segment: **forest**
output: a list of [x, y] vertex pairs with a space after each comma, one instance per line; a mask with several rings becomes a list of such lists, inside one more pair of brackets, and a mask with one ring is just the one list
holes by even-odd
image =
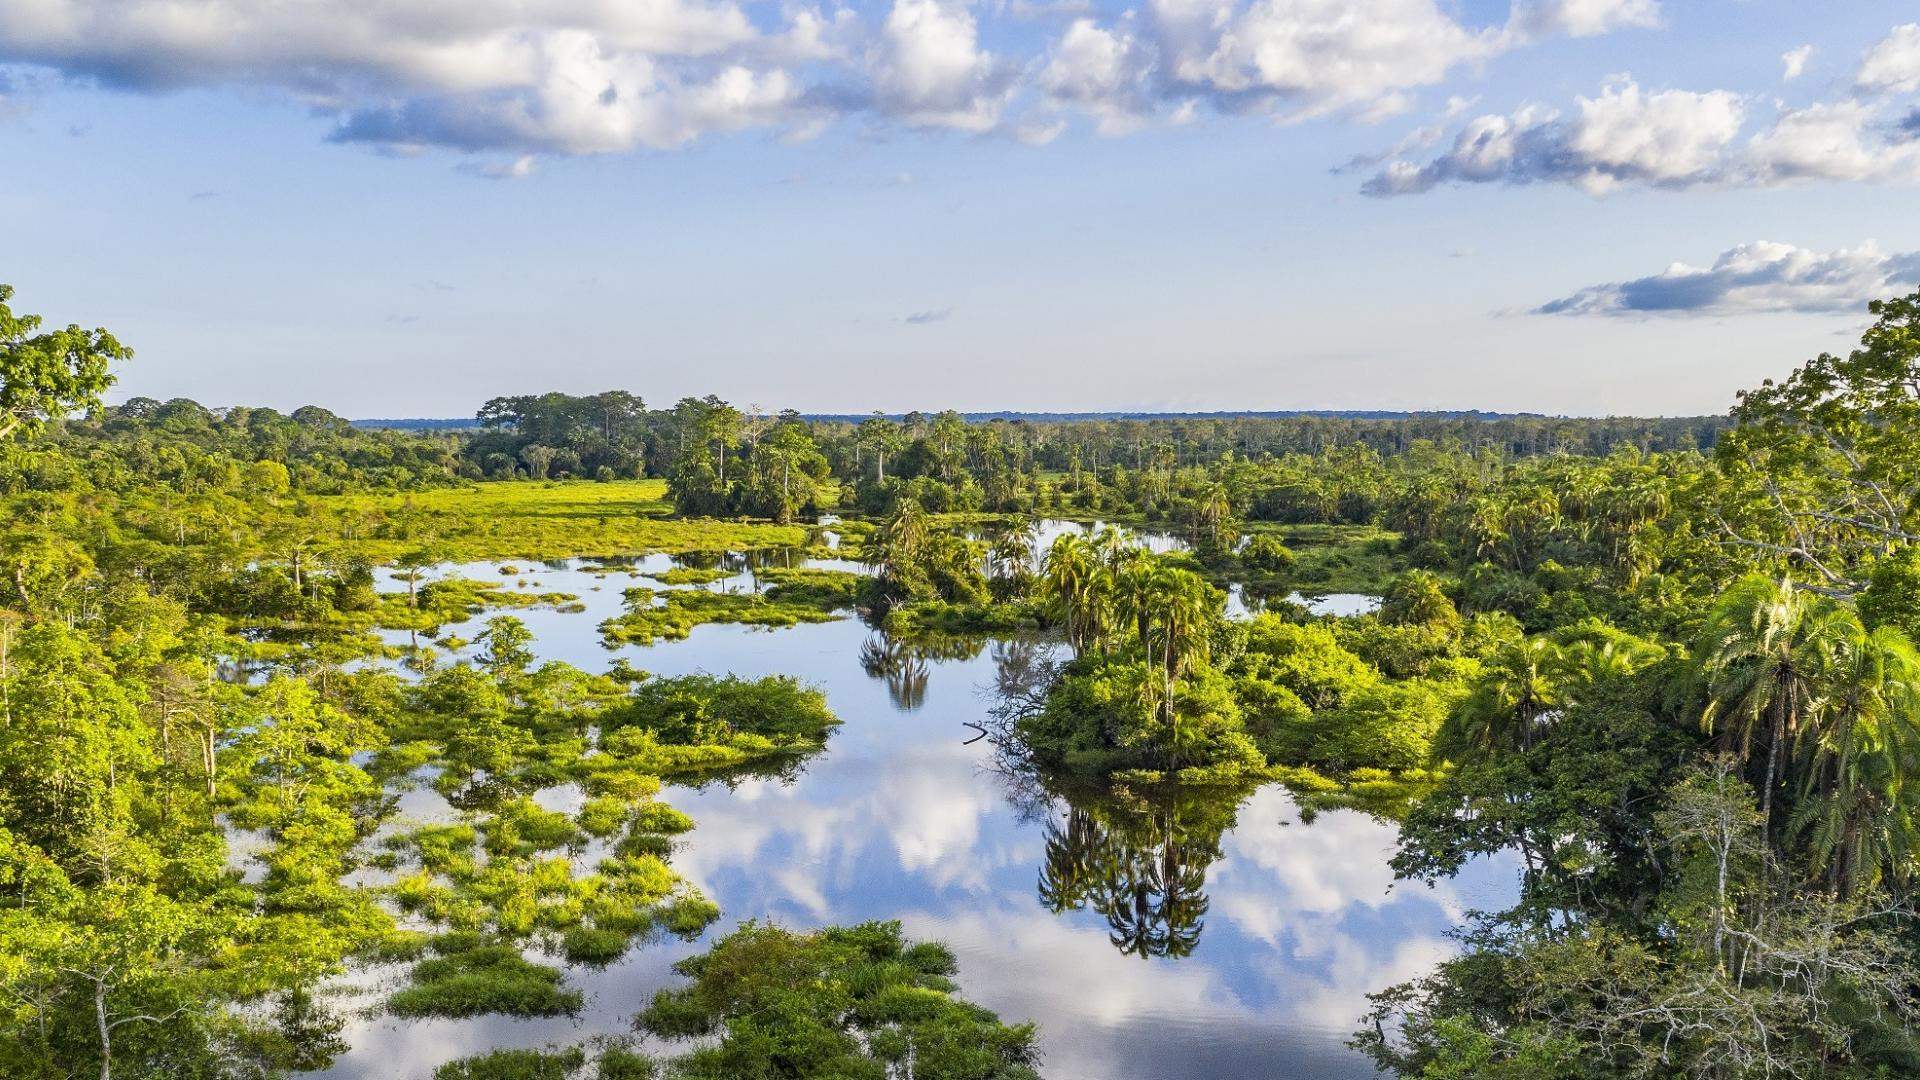
[[[1441, 890], [1468, 874], [1503, 874], [1498, 907], [1458, 910], [1442, 957], [1384, 980], [1333, 1022], [1350, 1073], [1433, 1078], [1901, 1076], [1920, 1066], [1920, 294], [1873, 303], [1861, 341], [1740, 393], [1723, 416], [1696, 418], [1255, 417], [966, 421], [958, 412], [815, 420], [692, 397], [661, 407], [627, 391], [494, 398], [465, 430], [359, 428], [334, 413], [108, 397], [136, 353], [108, 330], [45, 326], [0, 288], [0, 1075], [25, 1079], [346, 1075], [361, 1036], [430, 1029], [474, 1033], [472, 1052], [407, 1066], [420, 1078], [852, 1077], [975, 1080], [1051, 1076], [1071, 1034], [1006, 1011], [969, 925], [873, 894], [813, 921], [753, 900], [710, 860], [707, 835], [756, 823], [752, 799], [811, 783], [863, 752], [883, 777], [924, 748], [958, 750], [1039, 855], [1016, 866], [1024, 914], [1085, 930], [1166, 986], [1228, 932], [1231, 839], [1278, 795], [1306, 833], [1332, 819], [1384, 830], [1397, 891]], [[898, 710], [888, 742], [834, 675], [785, 664], [802, 640], [845, 660]], [[913, 727], [934, 680], [964, 669], [992, 676], [945, 727]], [[743, 871], [826, 879], [879, 872], [799, 859]], [[1272, 1048], [1240, 1064], [1246, 1075], [1302, 1075]], [[698, 651], [737, 641], [759, 667]]]

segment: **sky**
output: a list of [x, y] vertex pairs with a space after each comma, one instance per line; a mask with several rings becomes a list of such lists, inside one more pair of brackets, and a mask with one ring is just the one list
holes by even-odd
[[1920, 289], [1920, 11], [1911, 2], [1730, 0], [881, 0], [38, 0], [0, 0], [0, 271], [16, 310], [112, 330], [137, 352], [112, 396], [190, 397], [209, 405], [324, 406], [349, 417], [463, 416], [497, 394], [630, 389], [656, 405], [710, 392], [767, 411], [1481, 409], [1577, 415], [1721, 413], [1739, 390], [1857, 340], [1868, 300]]

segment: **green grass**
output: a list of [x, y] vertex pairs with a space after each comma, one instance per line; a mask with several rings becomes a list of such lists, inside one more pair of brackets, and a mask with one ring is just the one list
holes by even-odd
[[1384, 592], [1391, 580], [1406, 568], [1398, 552], [1399, 533], [1373, 526], [1337, 525], [1253, 525], [1248, 526], [1249, 533], [1275, 535], [1296, 555], [1295, 564], [1282, 578], [1288, 586], [1305, 593], [1358, 593], [1378, 595]]
[[730, 551], [806, 544], [806, 527], [718, 520], [673, 520], [663, 479], [617, 481], [497, 481], [463, 487], [397, 494], [359, 494], [312, 499], [316, 515], [367, 558], [385, 562], [424, 547], [448, 559], [549, 559], [640, 554], [649, 552]]
[[433, 1074], [433, 1080], [569, 1080], [585, 1063], [585, 1053], [577, 1047], [560, 1050], [504, 1049], [451, 1061], [438, 1067]]
[[[627, 589], [628, 612], [604, 621], [599, 628], [606, 644], [650, 644], [657, 639], [675, 640], [687, 637], [693, 627], [715, 622], [780, 627], [803, 623], [832, 621], [840, 617], [831, 610], [798, 603], [775, 601], [757, 594], [716, 593], [698, 590], [657, 593], [643, 588]], [[664, 606], [650, 607], [651, 599], [657, 595], [665, 598]]]
[[690, 567], [676, 567], [660, 573], [649, 575], [655, 580], [667, 585], [705, 585], [734, 576], [733, 572], [728, 570]]
[[420, 961], [413, 969], [411, 984], [388, 997], [388, 1011], [403, 1017], [440, 1017], [461, 1018], [494, 1013], [525, 1017], [566, 1015], [576, 1012], [583, 1002], [581, 993], [563, 988], [563, 975], [555, 968], [526, 961], [514, 947], [496, 944], [475, 946]]

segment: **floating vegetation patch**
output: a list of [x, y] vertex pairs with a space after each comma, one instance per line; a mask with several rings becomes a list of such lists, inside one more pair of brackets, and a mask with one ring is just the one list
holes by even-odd
[[580, 1048], [544, 1049], [504, 1049], [460, 1059], [441, 1065], [433, 1072], [433, 1080], [568, 1080], [585, 1065], [586, 1055]]
[[496, 1013], [522, 1017], [566, 1016], [579, 1010], [583, 999], [579, 992], [565, 988], [563, 974], [556, 968], [527, 961], [513, 945], [492, 943], [465, 934], [445, 936], [432, 945], [437, 954], [418, 962], [411, 971], [410, 984], [388, 997], [387, 1010], [397, 1016], [462, 1018]]
[[719, 1080], [746, 1077], [875, 1077], [903, 1075], [981, 1080], [1038, 1080], [1033, 1026], [1003, 1024], [995, 1014], [955, 996], [953, 953], [936, 942], [905, 942], [898, 922], [874, 922], [802, 933], [748, 921], [705, 952], [674, 965], [692, 984], [659, 992], [635, 1021], [644, 1031], [663, 1038], [710, 1038], [714, 1041], [671, 1061], [671, 1075], [695, 1080]]
[[626, 613], [601, 623], [600, 631], [608, 645], [629, 644], [646, 645], [660, 639], [684, 639], [695, 626], [711, 623], [730, 623], [776, 627], [830, 621], [840, 617], [832, 610], [806, 604], [777, 601], [758, 594], [709, 592], [700, 590], [684, 590], [659, 593], [641, 586], [624, 591]]
[[664, 584], [671, 585], [706, 585], [723, 580], [736, 575], [727, 569], [684, 566], [677, 566], [671, 569], [648, 576]]

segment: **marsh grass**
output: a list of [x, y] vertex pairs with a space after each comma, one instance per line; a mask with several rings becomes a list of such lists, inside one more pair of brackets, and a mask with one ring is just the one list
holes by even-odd
[[774, 600], [764, 595], [748, 593], [718, 593], [701, 590], [683, 590], [660, 593], [641, 587], [625, 590], [626, 612], [602, 623], [600, 629], [607, 645], [634, 644], [645, 645], [661, 639], [671, 640], [684, 639], [695, 626], [712, 623], [728, 623], [777, 627], [831, 621], [841, 617], [833, 610], [802, 603]]
[[498, 1050], [445, 1063], [434, 1071], [432, 1080], [570, 1080], [585, 1063], [585, 1052], [577, 1048], [539, 1050], [515, 1048]]
[[461, 1018], [497, 1013], [520, 1017], [543, 1017], [575, 1014], [582, 1005], [582, 994], [564, 987], [564, 977], [558, 969], [526, 960], [515, 947], [503, 944], [474, 944], [470, 936], [462, 935], [435, 943], [441, 954], [419, 961], [411, 971], [410, 984], [388, 997], [387, 1009], [396, 1016]]
[[503, 481], [397, 494], [371, 493], [318, 497], [310, 501], [318, 530], [338, 535], [363, 558], [386, 563], [413, 549], [431, 548], [448, 560], [515, 559], [551, 560], [587, 555], [615, 556], [651, 552], [729, 551], [802, 546], [809, 540], [807, 527], [733, 521], [673, 519], [664, 479], [615, 481]]

